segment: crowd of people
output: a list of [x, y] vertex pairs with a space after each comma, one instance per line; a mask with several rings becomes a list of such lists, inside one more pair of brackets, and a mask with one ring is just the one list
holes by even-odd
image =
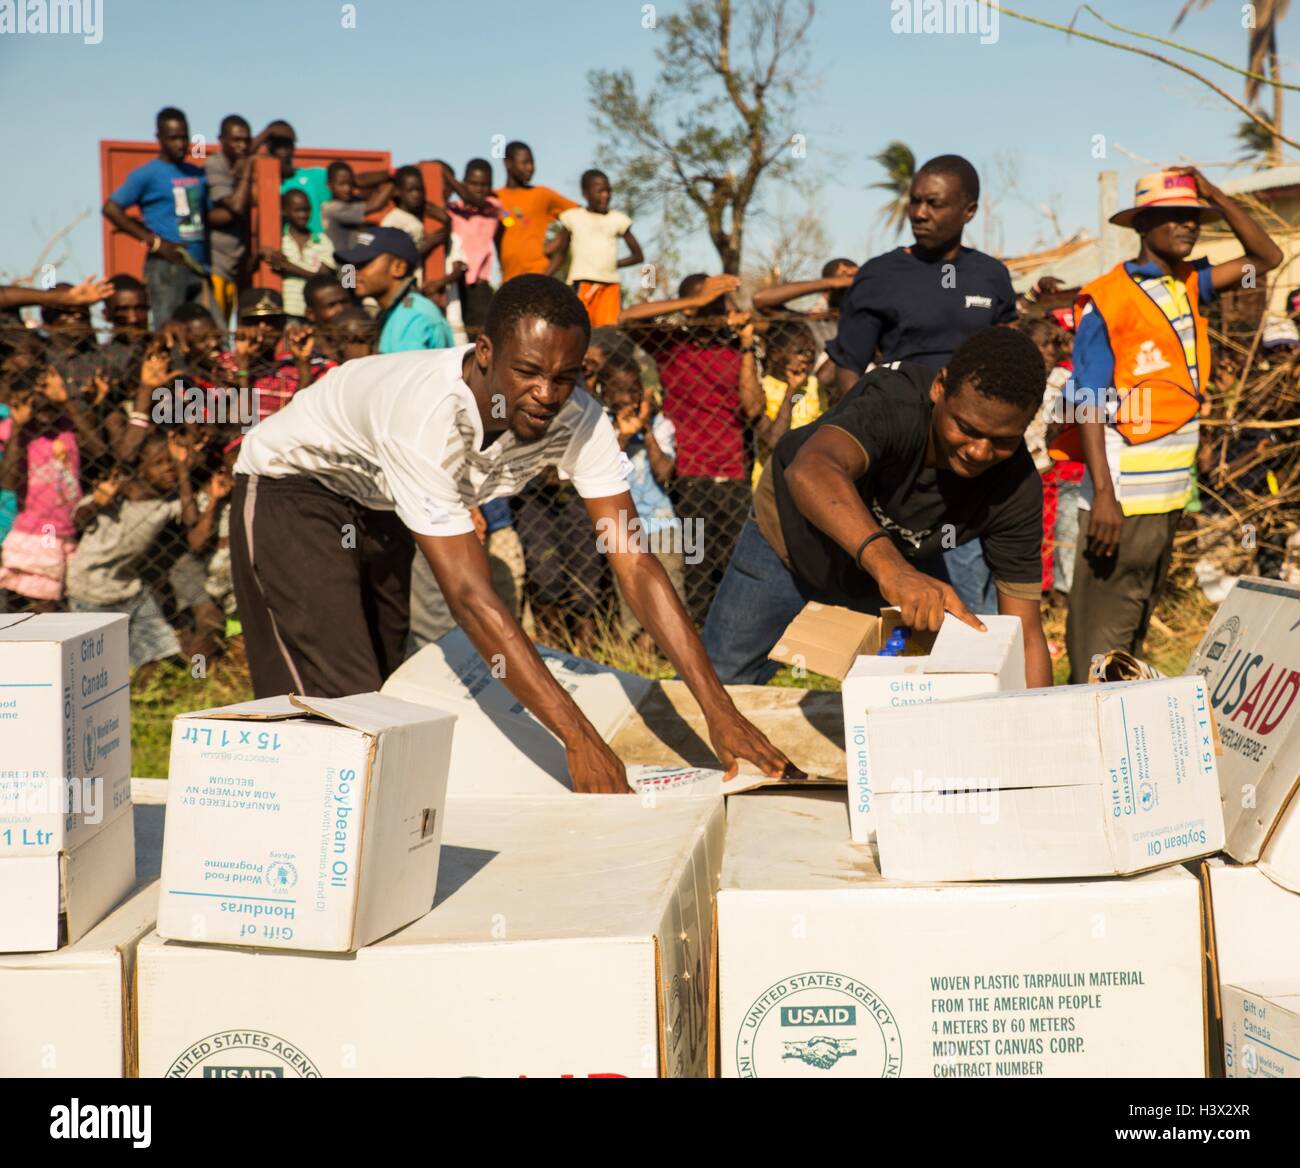
[[[1050, 685], [1052, 656], [1040, 622], [1044, 599], [1066, 605], [1072, 681], [1110, 648], [1139, 652], [1184, 509], [1193, 495], [1211, 358], [1204, 315], [1218, 292], [1280, 263], [1278, 248], [1237, 204], [1191, 169], [1145, 177], [1119, 223], [1136, 231], [1136, 256], [1083, 288], [1073, 306], [1044, 312], [1038, 299], [1059, 289], [1050, 277], [1017, 297], [1005, 264], [961, 243], [979, 204], [979, 176], [963, 157], [943, 154], [918, 169], [908, 199], [913, 242], [866, 261], [828, 258], [820, 277], [758, 289], [745, 309], [735, 275], [690, 274], [670, 298], [625, 304], [618, 273], [645, 258], [604, 172], [584, 172], [576, 201], [537, 183], [529, 146], [507, 144], [502, 187], [488, 159], [441, 167], [446, 202], [429, 201], [420, 164], [360, 173], [342, 158], [323, 168], [296, 166], [293, 126], [274, 120], [256, 135], [238, 114], [221, 122], [218, 153], [195, 165], [186, 115], [170, 107], [157, 114], [158, 157], [133, 171], [103, 204], [104, 218], [143, 246], [143, 278], [122, 274], [46, 289], [0, 288], [0, 599], [5, 609], [129, 612], [132, 665], [217, 652], [242, 627], [257, 682], [310, 691], [373, 687], [409, 652], [472, 617], [423, 539], [474, 532], [498, 603], [542, 639], [575, 638], [595, 619], [646, 649], [678, 656], [657, 590], [619, 567], [592, 531], [593, 500], [628, 491], [642, 539], [723, 682], [765, 682], [777, 668], [766, 655], [810, 599], [870, 611], [894, 602], [917, 627], [934, 627], [943, 614], [1012, 613], [1024, 621], [1028, 680]], [[259, 153], [279, 161], [281, 246], [256, 248], [250, 230]], [[506, 350], [530, 378], [586, 387], [596, 414], [507, 388]], [[1243, 249], [1231, 263], [1188, 262], [1202, 220], [1222, 215]], [[313, 624], [337, 637], [362, 598], [354, 662], [315, 662]], [[439, 468], [388, 450], [436, 423], [455, 436]], [[573, 355], [524, 336], [529, 320], [583, 332], [577, 369], [546, 367]], [[434, 364], [366, 358], [441, 350], [447, 397], [421, 407], [419, 381]], [[486, 387], [518, 409], [493, 429], [456, 393]], [[305, 558], [295, 578], [272, 581], [272, 545]], [[303, 545], [302, 514], [329, 512], [317, 551]], [[425, 280], [425, 257], [445, 247], [445, 275]], [[351, 565], [336, 588], [338, 528]], [[262, 264], [280, 276], [281, 290], [256, 286]], [[579, 323], [551, 284], [582, 305]]]

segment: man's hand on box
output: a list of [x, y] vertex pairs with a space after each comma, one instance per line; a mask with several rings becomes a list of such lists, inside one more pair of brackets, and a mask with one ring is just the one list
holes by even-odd
[[916, 630], [937, 631], [941, 628], [945, 613], [951, 613], [963, 622], [980, 631], [986, 631], [986, 627], [964, 604], [951, 585], [931, 577], [909, 565], [900, 568], [877, 581], [884, 599], [900, 609], [902, 623]]
[[630, 794], [634, 792], [627, 781], [625, 766], [608, 745], [592, 732], [567, 745], [566, 752], [568, 768], [576, 792], [590, 793]]
[[772, 778], [803, 779], [808, 777], [770, 742], [766, 736], [740, 714], [733, 706], [729, 711], [723, 711], [708, 717], [708, 731], [715, 753], [725, 768], [724, 779], [731, 779], [737, 774], [741, 758], [755, 764], [765, 774]]

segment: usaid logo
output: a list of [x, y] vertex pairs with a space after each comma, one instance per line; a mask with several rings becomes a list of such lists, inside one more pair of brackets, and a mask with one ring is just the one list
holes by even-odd
[[204, 1065], [202, 1072], [202, 1078], [270, 1079], [284, 1079], [284, 1069], [277, 1066], [244, 1066]]
[[782, 1007], [780, 1011], [780, 1024], [786, 1027], [815, 1026], [856, 1026], [856, 1007], [844, 1005]]
[[829, 1077], [901, 1077], [902, 1039], [892, 1011], [872, 988], [852, 977], [829, 971], [811, 971], [790, 976], [769, 987], [746, 1011], [736, 1038], [735, 1061], [738, 1077], [824, 1078]]

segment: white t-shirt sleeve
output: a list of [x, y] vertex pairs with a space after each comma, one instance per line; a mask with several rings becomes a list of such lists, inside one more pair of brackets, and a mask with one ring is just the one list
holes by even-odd
[[661, 413], [656, 413], [651, 424], [652, 432], [656, 441], [664, 454], [671, 458], [676, 459], [676, 448], [675, 441], [676, 431], [674, 423]]
[[[438, 409], [426, 418], [413, 437], [407, 437], [402, 428], [395, 428], [385, 442], [381, 455], [383, 472], [399, 518], [414, 534], [443, 537], [467, 534], [474, 530], [473, 518], [461, 497], [455, 481], [442, 464], [448, 452], [447, 435], [453, 424], [446, 409]], [[452, 428], [452, 442], [459, 441]]]
[[581, 217], [581, 209], [576, 207], [567, 209], [558, 216], [558, 220], [571, 234], [575, 229], [575, 221]]
[[632, 221], [629, 216], [622, 212], [610, 212], [611, 217], [616, 217], [616, 235], [620, 237], [626, 234], [630, 229], [632, 225]]
[[583, 413], [558, 468], [567, 477], [571, 479], [581, 498], [602, 498], [621, 494], [628, 491], [626, 460], [618, 444], [614, 429], [601, 406], [583, 391], [575, 390], [575, 396], [581, 392]]

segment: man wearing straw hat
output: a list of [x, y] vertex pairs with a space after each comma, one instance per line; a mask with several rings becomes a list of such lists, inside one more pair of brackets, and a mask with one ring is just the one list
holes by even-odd
[[[1135, 205], [1112, 216], [1111, 223], [1137, 231], [1140, 252], [1082, 288], [1075, 305], [1074, 383], [1067, 391], [1082, 457], [1087, 464], [1066, 632], [1072, 682], [1086, 682], [1092, 657], [1118, 648], [1139, 655], [1153, 608], [1168, 569], [1178, 523], [1192, 493], [1192, 473], [1199, 442], [1199, 417], [1210, 372], [1210, 352], [1205, 310], [1221, 290], [1252, 286], [1281, 263], [1282, 253], [1265, 231], [1242, 209], [1194, 168], [1179, 168], [1145, 176], [1137, 182]], [[1205, 257], [1189, 263], [1204, 219], [1222, 216], [1244, 250], [1238, 258], [1211, 266]]]

